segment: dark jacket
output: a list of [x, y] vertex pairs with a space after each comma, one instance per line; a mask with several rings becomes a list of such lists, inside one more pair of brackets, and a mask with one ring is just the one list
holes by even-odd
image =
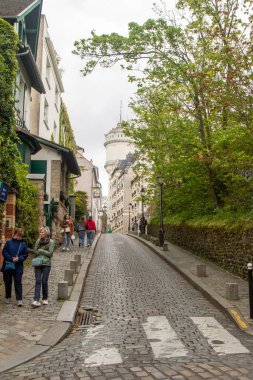
[[4, 258], [3, 266], [2, 267], [2, 271], [4, 271], [5, 266], [5, 262], [8, 261], [13, 262], [12, 258], [17, 256], [17, 252], [18, 254], [18, 261], [15, 265], [15, 272], [20, 274], [23, 273], [23, 262], [27, 259], [28, 255], [28, 251], [27, 248], [26, 243], [22, 240], [11, 239], [6, 242], [2, 252], [2, 254]]

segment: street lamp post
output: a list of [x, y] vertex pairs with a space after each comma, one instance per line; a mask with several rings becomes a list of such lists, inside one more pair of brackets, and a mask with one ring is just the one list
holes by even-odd
[[145, 192], [144, 188], [142, 187], [140, 191], [141, 195], [142, 209], [140, 224], [140, 232], [141, 234], [145, 234], [146, 224], [145, 225], [144, 209], [144, 204], [143, 199]]
[[129, 203], [128, 207], [129, 209], [129, 219], [128, 228], [128, 232], [130, 232], [130, 210], [132, 207], [132, 203]]
[[160, 176], [161, 175], [158, 175], [156, 184], [160, 187], [160, 220], [159, 237], [159, 243], [162, 248], [164, 244], [164, 234], [163, 217], [163, 185], [164, 183]]

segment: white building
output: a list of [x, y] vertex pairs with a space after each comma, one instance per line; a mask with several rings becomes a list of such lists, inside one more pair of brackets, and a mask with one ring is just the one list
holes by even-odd
[[44, 94], [40, 94], [32, 89], [31, 96], [31, 114], [30, 127], [31, 133], [53, 142], [59, 143], [59, 121], [60, 113], [61, 95], [64, 91], [64, 89], [61, 77], [61, 71], [58, 65], [59, 63], [59, 59], [49, 35], [47, 21], [45, 15], [42, 15], [40, 25], [37, 56], [36, 62], [45, 87], [46, 93]]
[[[119, 215], [120, 212], [124, 216], [128, 211], [128, 207], [122, 204], [122, 198], [120, 202], [120, 200], [115, 198], [117, 193], [117, 176], [119, 176], [122, 182], [122, 175], [120, 167], [118, 167], [119, 161], [124, 161], [129, 153], [134, 153], [135, 149], [132, 139], [124, 135], [121, 123], [118, 123], [116, 128], [111, 129], [105, 136], [106, 159], [105, 168], [109, 176], [108, 193], [108, 206], [107, 210], [108, 220], [109, 227], [120, 232], [127, 232], [126, 223], [123, 228], [121, 222], [124, 218], [120, 220], [120, 224], [116, 229], [116, 226], [115, 213]], [[126, 186], [124, 190], [124, 203], [126, 199], [130, 199], [131, 195], [131, 190], [130, 186]], [[117, 206], [117, 211], [115, 205], [115, 201]], [[123, 176], [124, 179], [126, 172]], [[123, 209], [123, 214], [122, 213], [122, 207]]]
[[129, 205], [132, 199], [131, 192], [131, 182], [134, 175], [132, 165], [135, 160], [135, 156], [129, 153], [124, 160], [118, 160], [115, 165], [110, 177], [110, 191], [111, 201], [109, 219], [110, 227], [113, 232], [122, 233], [124, 234], [128, 232], [130, 228], [129, 213]]
[[89, 214], [92, 215], [93, 219], [95, 222], [98, 230], [102, 229], [101, 228], [101, 223], [100, 212], [102, 208], [102, 189], [101, 184], [99, 181], [99, 171], [97, 167], [93, 164], [92, 160], [89, 161], [84, 155], [84, 149], [81, 147], [77, 147], [77, 153], [76, 158], [81, 171], [81, 176], [76, 179], [75, 187], [75, 191], [86, 191], [88, 198], [88, 202], [87, 206]]

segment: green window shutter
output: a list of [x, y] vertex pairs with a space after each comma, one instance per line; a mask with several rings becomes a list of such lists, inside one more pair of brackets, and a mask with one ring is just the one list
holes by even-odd
[[47, 170], [47, 161], [45, 160], [32, 160], [31, 163], [31, 173], [34, 174], [46, 174]]

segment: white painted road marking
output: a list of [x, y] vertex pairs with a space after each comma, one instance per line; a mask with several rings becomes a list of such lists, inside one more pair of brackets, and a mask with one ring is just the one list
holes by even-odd
[[85, 360], [85, 364], [89, 367], [98, 367], [102, 365], [107, 365], [118, 364], [122, 363], [122, 358], [119, 352], [116, 347], [104, 347], [102, 348], [97, 350], [91, 355], [87, 358]]
[[[84, 362], [87, 367], [98, 367], [102, 365], [106, 365], [121, 364], [122, 362], [122, 358], [117, 348], [113, 346], [113, 343], [106, 338], [106, 335], [102, 338], [104, 330], [104, 325], [97, 326], [92, 326], [87, 329], [87, 333], [85, 339], [82, 343], [84, 350], [80, 350], [80, 355], [85, 356]], [[93, 348], [92, 353], [87, 355], [85, 348], [92, 344]], [[105, 347], [101, 347], [102, 340], [105, 345]]]
[[239, 354], [250, 353], [240, 342], [240, 341], [233, 336], [226, 330], [212, 317], [191, 317], [192, 321], [196, 324], [198, 328], [203, 335], [203, 336], [207, 338], [208, 342], [213, 349], [220, 355], [235, 354]]
[[166, 317], [164, 316], [156, 316], [152, 317], [147, 317], [147, 323], [142, 324], [152, 349], [155, 358], [164, 358], [179, 357], [186, 356], [188, 352], [170, 325]]

